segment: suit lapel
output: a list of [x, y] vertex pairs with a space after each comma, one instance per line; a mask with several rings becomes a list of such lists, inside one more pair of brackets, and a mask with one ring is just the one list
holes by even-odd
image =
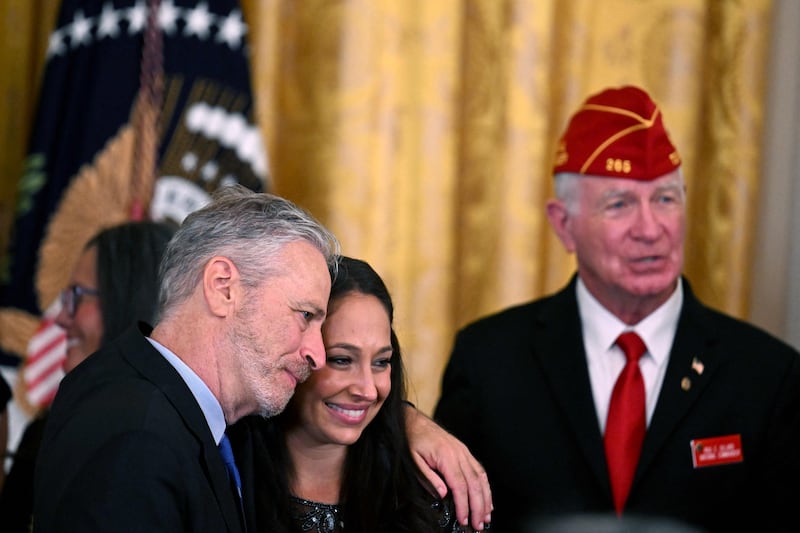
[[575, 290], [576, 276], [571, 283], [542, 306], [537, 318], [533, 352], [539, 360], [544, 374], [551, 385], [551, 390], [557, 405], [562, 410], [578, 444], [600, 484], [610, 492], [602, 438], [592, 395]]
[[[575, 291], [576, 277], [571, 283], [542, 306], [537, 316], [534, 352], [552, 386], [551, 390], [557, 404], [563, 411], [582, 451], [598, 480], [611, 496], [603, 442], [597, 420], [588, 372]], [[637, 481], [644, 475], [662, 446], [706, 388], [719, 366], [719, 355], [714, 349], [718, 335], [707, 318], [705, 309], [683, 279], [684, 301], [664, 380], [655, 411], [646, 435], [632, 490], [635, 490]], [[694, 364], [695, 358], [700, 365]]]
[[202, 410], [188, 387], [178, 373], [146, 339], [142, 334], [148, 335], [149, 331], [140, 332], [136, 331], [131, 343], [124, 346], [132, 346], [133, 350], [124, 349], [123, 355], [128, 363], [161, 390], [184, 421], [186, 427], [197, 440], [201, 448], [202, 469], [206, 474], [230, 532], [245, 531], [239, 505], [228, 478], [227, 472]]
[[650, 426], [647, 431], [634, 483], [643, 476], [666, 440], [687, 414], [709, 383], [719, 366], [719, 354], [714, 351], [713, 347], [718, 336], [712, 325], [705, 317], [704, 308], [694, 296], [684, 280], [684, 301], [664, 380]]

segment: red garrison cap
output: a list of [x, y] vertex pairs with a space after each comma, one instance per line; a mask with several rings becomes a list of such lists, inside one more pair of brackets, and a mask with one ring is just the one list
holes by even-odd
[[589, 97], [573, 116], [559, 142], [553, 172], [565, 172], [648, 181], [662, 176], [680, 167], [681, 160], [664, 127], [660, 109], [645, 91], [637, 87], [626, 86], [618, 88], [611, 88]]

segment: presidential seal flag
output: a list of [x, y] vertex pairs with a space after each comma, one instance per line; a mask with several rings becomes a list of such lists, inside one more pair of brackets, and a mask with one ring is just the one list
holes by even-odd
[[255, 121], [246, 39], [247, 29], [239, 3], [232, 0], [63, 0], [55, 29], [50, 34], [38, 108], [23, 176], [19, 180], [17, 208], [8, 256], [0, 269], [0, 349], [26, 360], [22, 374], [28, 382], [29, 400], [35, 407], [48, 404], [60, 378], [65, 342], [52, 317], [58, 308], [58, 297], [85, 242], [100, 229], [130, 219], [171, 220], [179, 224], [188, 213], [206, 203], [213, 189], [236, 182], [258, 191], [269, 189], [268, 163], [261, 135]]

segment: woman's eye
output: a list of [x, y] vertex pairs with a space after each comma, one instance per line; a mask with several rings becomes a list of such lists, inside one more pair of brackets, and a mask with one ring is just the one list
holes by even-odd
[[344, 366], [350, 363], [350, 357], [336, 356], [328, 356], [326, 360], [327, 364], [331, 366]]
[[378, 367], [376, 368], [384, 369], [389, 367], [391, 363], [391, 359], [389, 358], [385, 358], [387, 359], [382, 359], [376, 360], [373, 364], [373, 366]]

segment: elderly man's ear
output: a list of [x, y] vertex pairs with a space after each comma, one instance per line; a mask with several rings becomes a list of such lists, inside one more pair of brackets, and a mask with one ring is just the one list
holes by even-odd
[[209, 311], [214, 315], [220, 317], [227, 317], [233, 314], [241, 288], [239, 272], [235, 265], [228, 257], [218, 256], [209, 260], [203, 272], [203, 293]]
[[572, 218], [565, 205], [561, 200], [553, 199], [548, 201], [546, 206], [547, 216], [553, 229], [567, 251], [571, 253], [575, 251], [574, 241], [572, 237], [572, 230], [571, 226]]

